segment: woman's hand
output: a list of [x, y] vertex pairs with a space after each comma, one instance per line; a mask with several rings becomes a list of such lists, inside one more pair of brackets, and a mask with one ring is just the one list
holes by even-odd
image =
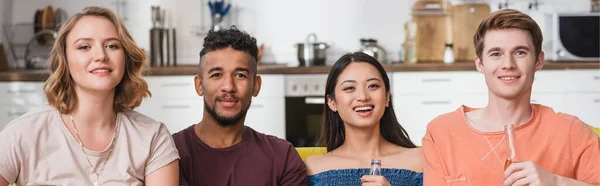
[[391, 186], [387, 179], [383, 176], [370, 175], [366, 175], [362, 177], [361, 178], [362, 186]]

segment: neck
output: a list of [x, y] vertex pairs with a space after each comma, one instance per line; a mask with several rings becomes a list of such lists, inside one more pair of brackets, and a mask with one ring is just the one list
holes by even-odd
[[338, 148], [343, 152], [347, 154], [351, 154], [351, 156], [356, 157], [369, 163], [373, 159], [377, 159], [383, 155], [382, 146], [386, 143], [380, 133], [380, 126], [378, 122], [377, 124], [372, 127], [364, 128], [353, 127], [345, 123], [345, 142]]
[[208, 114], [205, 114], [204, 117], [200, 123], [196, 124], [194, 128], [197, 136], [205, 143], [209, 146], [213, 148], [225, 148], [230, 147], [241, 142], [243, 135], [245, 127], [243, 123], [243, 120], [233, 125], [227, 126], [222, 126]]
[[519, 125], [523, 124], [528, 121], [531, 117], [533, 111], [530, 103], [530, 99], [531, 91], [527, 95], [519, 96], [513, 99], [508, 99], [497, 96], [491, 96], [492, 94], [490, 92], [490, 98], [487, 106], [483, 110], [483, 114], [487, 121], [491, 121], [490, 124], [493, 124], [495, 128], [501, 129], [504, 125], [512, 124]]
[[75, 119], [77, 124], [82, 128], [109, 129], [115, 126], [115, 122], [114, 121], [116, 116], [113, 103], [114, 101], [114, 90], [108, 92], [104, 94], [87, 94], [82, 91], [77, 91], [77, 96], [78, 100], [77, 104], [73, 110], [69, 114]]

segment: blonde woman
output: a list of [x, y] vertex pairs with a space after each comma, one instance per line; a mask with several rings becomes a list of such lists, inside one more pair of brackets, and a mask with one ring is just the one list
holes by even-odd
[[3, 138], [0, 142], [0, 185], [4, 186], [13, 183], [22, 185], [178, 185], [178, 154], [169, 132], [163, 124], [132, 110], [140, 104], [143, 98], [150, 95], [146, 83], [142, 77], [141, 72], [144, 55], [141, 49], [137, 47], [132, 38], [120, 20], [108, 9], [97, 7], [88, 7], [68, 20], [60, 29], [49, 60], [50, 75], [45, 85], [45, 93], [50, 107], [27, 113], [8, 124], [0, 134]]

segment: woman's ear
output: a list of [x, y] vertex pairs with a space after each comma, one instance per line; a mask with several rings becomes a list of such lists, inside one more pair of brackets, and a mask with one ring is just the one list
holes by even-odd
[[387, 98], [386, 103], [386, 107], [389, 107], [389, 104], [391, 100], [391, 93], [388, 91], [386, 95]]
[[328, 95], [327, 98], [327, 103], [329, 107], [333, 112], [337, 112], [337, 107], [335, 101], [332, 97]]

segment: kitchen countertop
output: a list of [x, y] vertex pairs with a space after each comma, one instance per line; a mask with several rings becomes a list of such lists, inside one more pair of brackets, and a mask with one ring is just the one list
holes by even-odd
[[[406, 64], [397, 63], [383, 65], [387, 72], [407, 72], [430, 71], [474, 71], [476, 70], [473, 62], [458, 62], [453, 64], [435, 63], [428, 63]], [[332, 66], [300, 67], [286, 67], [282, 65], [258, 65], [258, 74], [327, 74]], [[9, 70], [0, 71], [0, 81], [44, 81], [48, 78], [47, 70], [43, 69], [32, 70], [18, 69], [11, 69]], [[194, 65], [185, 65], [187, 66], [163, 67], [155, 67], [147, 68], [144, 74], [148, 76], [184, 75], [195, 75], [199, 70], [198, 66]], [[542, 70], [576, 69], [600, 69], [600, 61], [596, 62], [555, 62], [547, 61]]]

